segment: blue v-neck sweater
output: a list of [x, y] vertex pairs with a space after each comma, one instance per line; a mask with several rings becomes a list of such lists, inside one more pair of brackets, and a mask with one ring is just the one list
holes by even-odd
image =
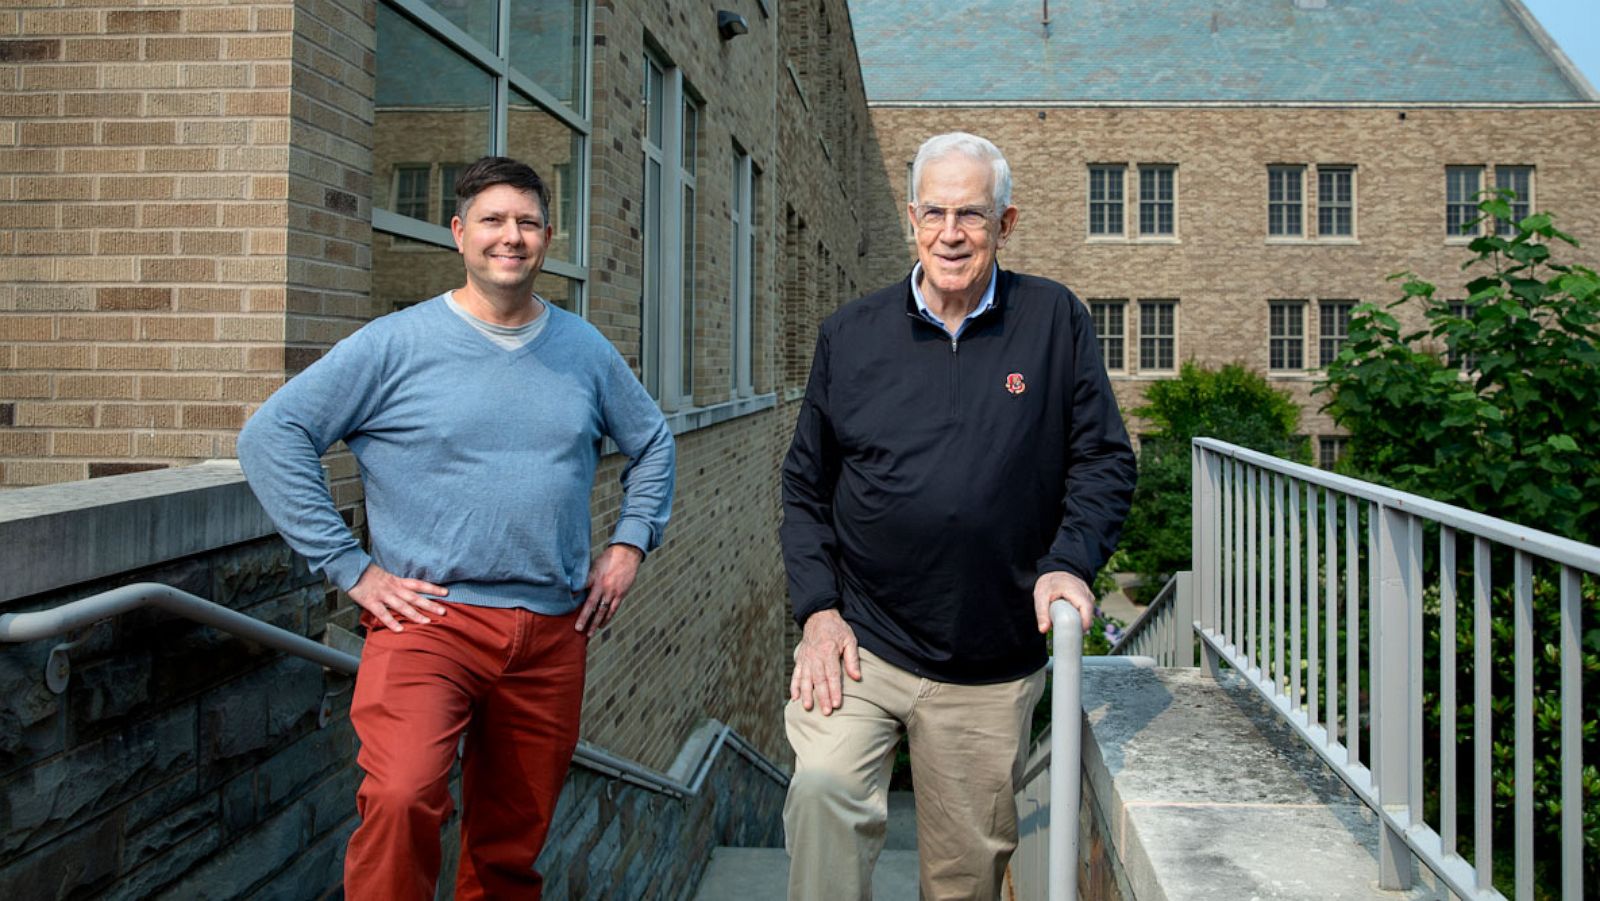
[[[674, 481], [674, 444], [659, 409], [610, 342], [582, 318], [550, 305], [548, 324], [538, 337], [518, 350], [502, 350], [448, 309], [442, 296], [367, 324], [277, 391], [251, 418], [238, 439], [239, 458], [253, 490], [290, 545], [342, 590], [352, 587], [371, 562], [397, 575], [429, 581], [449, 588], [448, 601], [495, 607], [522, 607], [555, 616], [578, 606], [590, 563], [590, 499], [603, 436], [609, 436], [631, 461], [623, 473], [624, 496], [613, 540], [651, 551], [659, 544], [670, 510]], [[365, 552], [335, 508], [323, 478], [319, 457], [342, 438], [360, 464], [372, 551]]]

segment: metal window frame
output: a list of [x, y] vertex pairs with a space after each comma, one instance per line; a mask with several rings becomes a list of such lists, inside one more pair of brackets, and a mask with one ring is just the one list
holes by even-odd
[[733, 147], [733, 196], [730, 203], [732, 257], [733, 269], [731, 283], [732, 294], [730, 308], [733, 318], [730, 334], [731, 340], [730, 391], [734, 397], [748, 397], [754, 394], [752, 355], [753, 344], [754, 224], [754, 190], [755, 170], [752, 158], [736, 142]]
[[[515, 88], [580, 136], [580, 152], [572, 162], [580, 173], [583, 191], [575, 192], [576, 214], [571, 225], [571, 261], [546, 259], [541, 272], [571, 280], [573, 309], [581, 315], [587, 315], [590, 274], [588, 238], [591, 207], [588, 194], [591, 169], [592, 124], [585, 114], [557, 98], [509, 63], [511, 9], [509, 0], [498, 0], [497, 48], [491, 50], [421, 0], [379, 0], [421, 28], [448, 48], [491, 76], [494, 87], [494, 106], [490, 111], [490, 154], [507, 154], [510, 91]], [[456, 247], [449, 228], [373, 206], [373, 230], [451, 249]], [[588, 0], [584, 7], [584, 31], [581, 42], [583, 76], [579, 104], [586, 108], [592, 95], [594, 0]]]

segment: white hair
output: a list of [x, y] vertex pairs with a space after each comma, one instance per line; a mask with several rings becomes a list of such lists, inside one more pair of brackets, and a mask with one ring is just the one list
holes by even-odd
[[988, 163], [992, 170], [992, 201], [997, 214], [1010, 206], [1012, 182], [1009, 166], [1000, 149], [989, 140], [966, 132], [953, 132], [930, 137], [920, 146], [913, 163], [911, 177], [911, 204], [917, 204], [921, 177], [925, 164], [958, 153], [980, 163]]

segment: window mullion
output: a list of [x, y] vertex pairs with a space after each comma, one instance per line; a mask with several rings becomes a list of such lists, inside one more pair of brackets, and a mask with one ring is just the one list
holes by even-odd
[[681, 372], [681, 360], [683, 235], [682, 205], [682, 122], [683, 84], [681, 68], [673, 67], [664, 72], [663, 123], [663, 153], [661, 202], [662, 244], [659, 329], [656, 342], [662, 405], [665, 410], [677, 410], [684, 402]]

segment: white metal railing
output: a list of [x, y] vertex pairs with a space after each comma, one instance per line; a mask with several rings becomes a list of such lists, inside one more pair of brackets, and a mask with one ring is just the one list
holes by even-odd
[[[1503, 899], [1493, 885], [1493, 609], [1498, 581], [1510, 569], [1509, 598], [1502, 587], [1500, 603], [1512, 605], [1514, 895], [1521, 900], [1534, 898], [1534, 600], [1537, 584], [1558, 594], [1560, 719], [1559, 798], [1562, 813], [1559, 844], [1561, 897], [1583, 898], [1581, 596], [1585, 577], [1600, 573], [1600, 549], [1399, 491], [1289, 462], [1212, 439], [1199, 438], [1192, 448], [1195, 627], [1212, 672], [1223, 662], [1240, 672], [1380, 817], [1379, 882], [1385, 890], [1410, 887], [1413, 854], [1459, 898]], [[1467, 830], [1473, 862], [1463, 857], [1458, 809], [1458, 634], [1465, 593], [1471, 596], [1472, 754], [1472, 821]], [[1439, 621], [1437, 684], [1424, 684], [1425, 608]], [[1437, 692], [1438, 734], [1424, 734], [1424, 697]], [[1425, 776], [1439, 787], [1436, 821], [1425, 818]], [[1423, 772], [1429, 753], [1438, 771]]]
[[[138, 583], [120, 587], [45, 610], [0, 614], [0, 642], [18, 643], [60, 636], [135, 609], [154, 606], [352, 676], [357, 672], [359, 658], [174, 587], [157, 583]], [[686, 779], [675, 778], [580, 740], [574, 754], [574, 764], [670, 797], [697, 797], [719, 752], [726, 746], [750, 761], [761, 773], [786, 786], [789, 778], [729, 726], [710, 720], [711, 735], [705, 737], [703, 753]], [[46, 665], [46, 683], [58, 694], [65, 690], [70, 674], [70, 654], [78, 642], [67, 642], [53, 647]], [[327, 724], [329, 701], [325, 697], [320, 720]]]
[[1144, 655], [1152, 657], [1158, 666], [1193, 668], [1196, 664], [1193, 631], [1194, 612], [1191, 571], [1183, 571], [1175, 574], [1161, 589], [1138, 618], [1124, 630], [1108, 651], [1109, 655]]

